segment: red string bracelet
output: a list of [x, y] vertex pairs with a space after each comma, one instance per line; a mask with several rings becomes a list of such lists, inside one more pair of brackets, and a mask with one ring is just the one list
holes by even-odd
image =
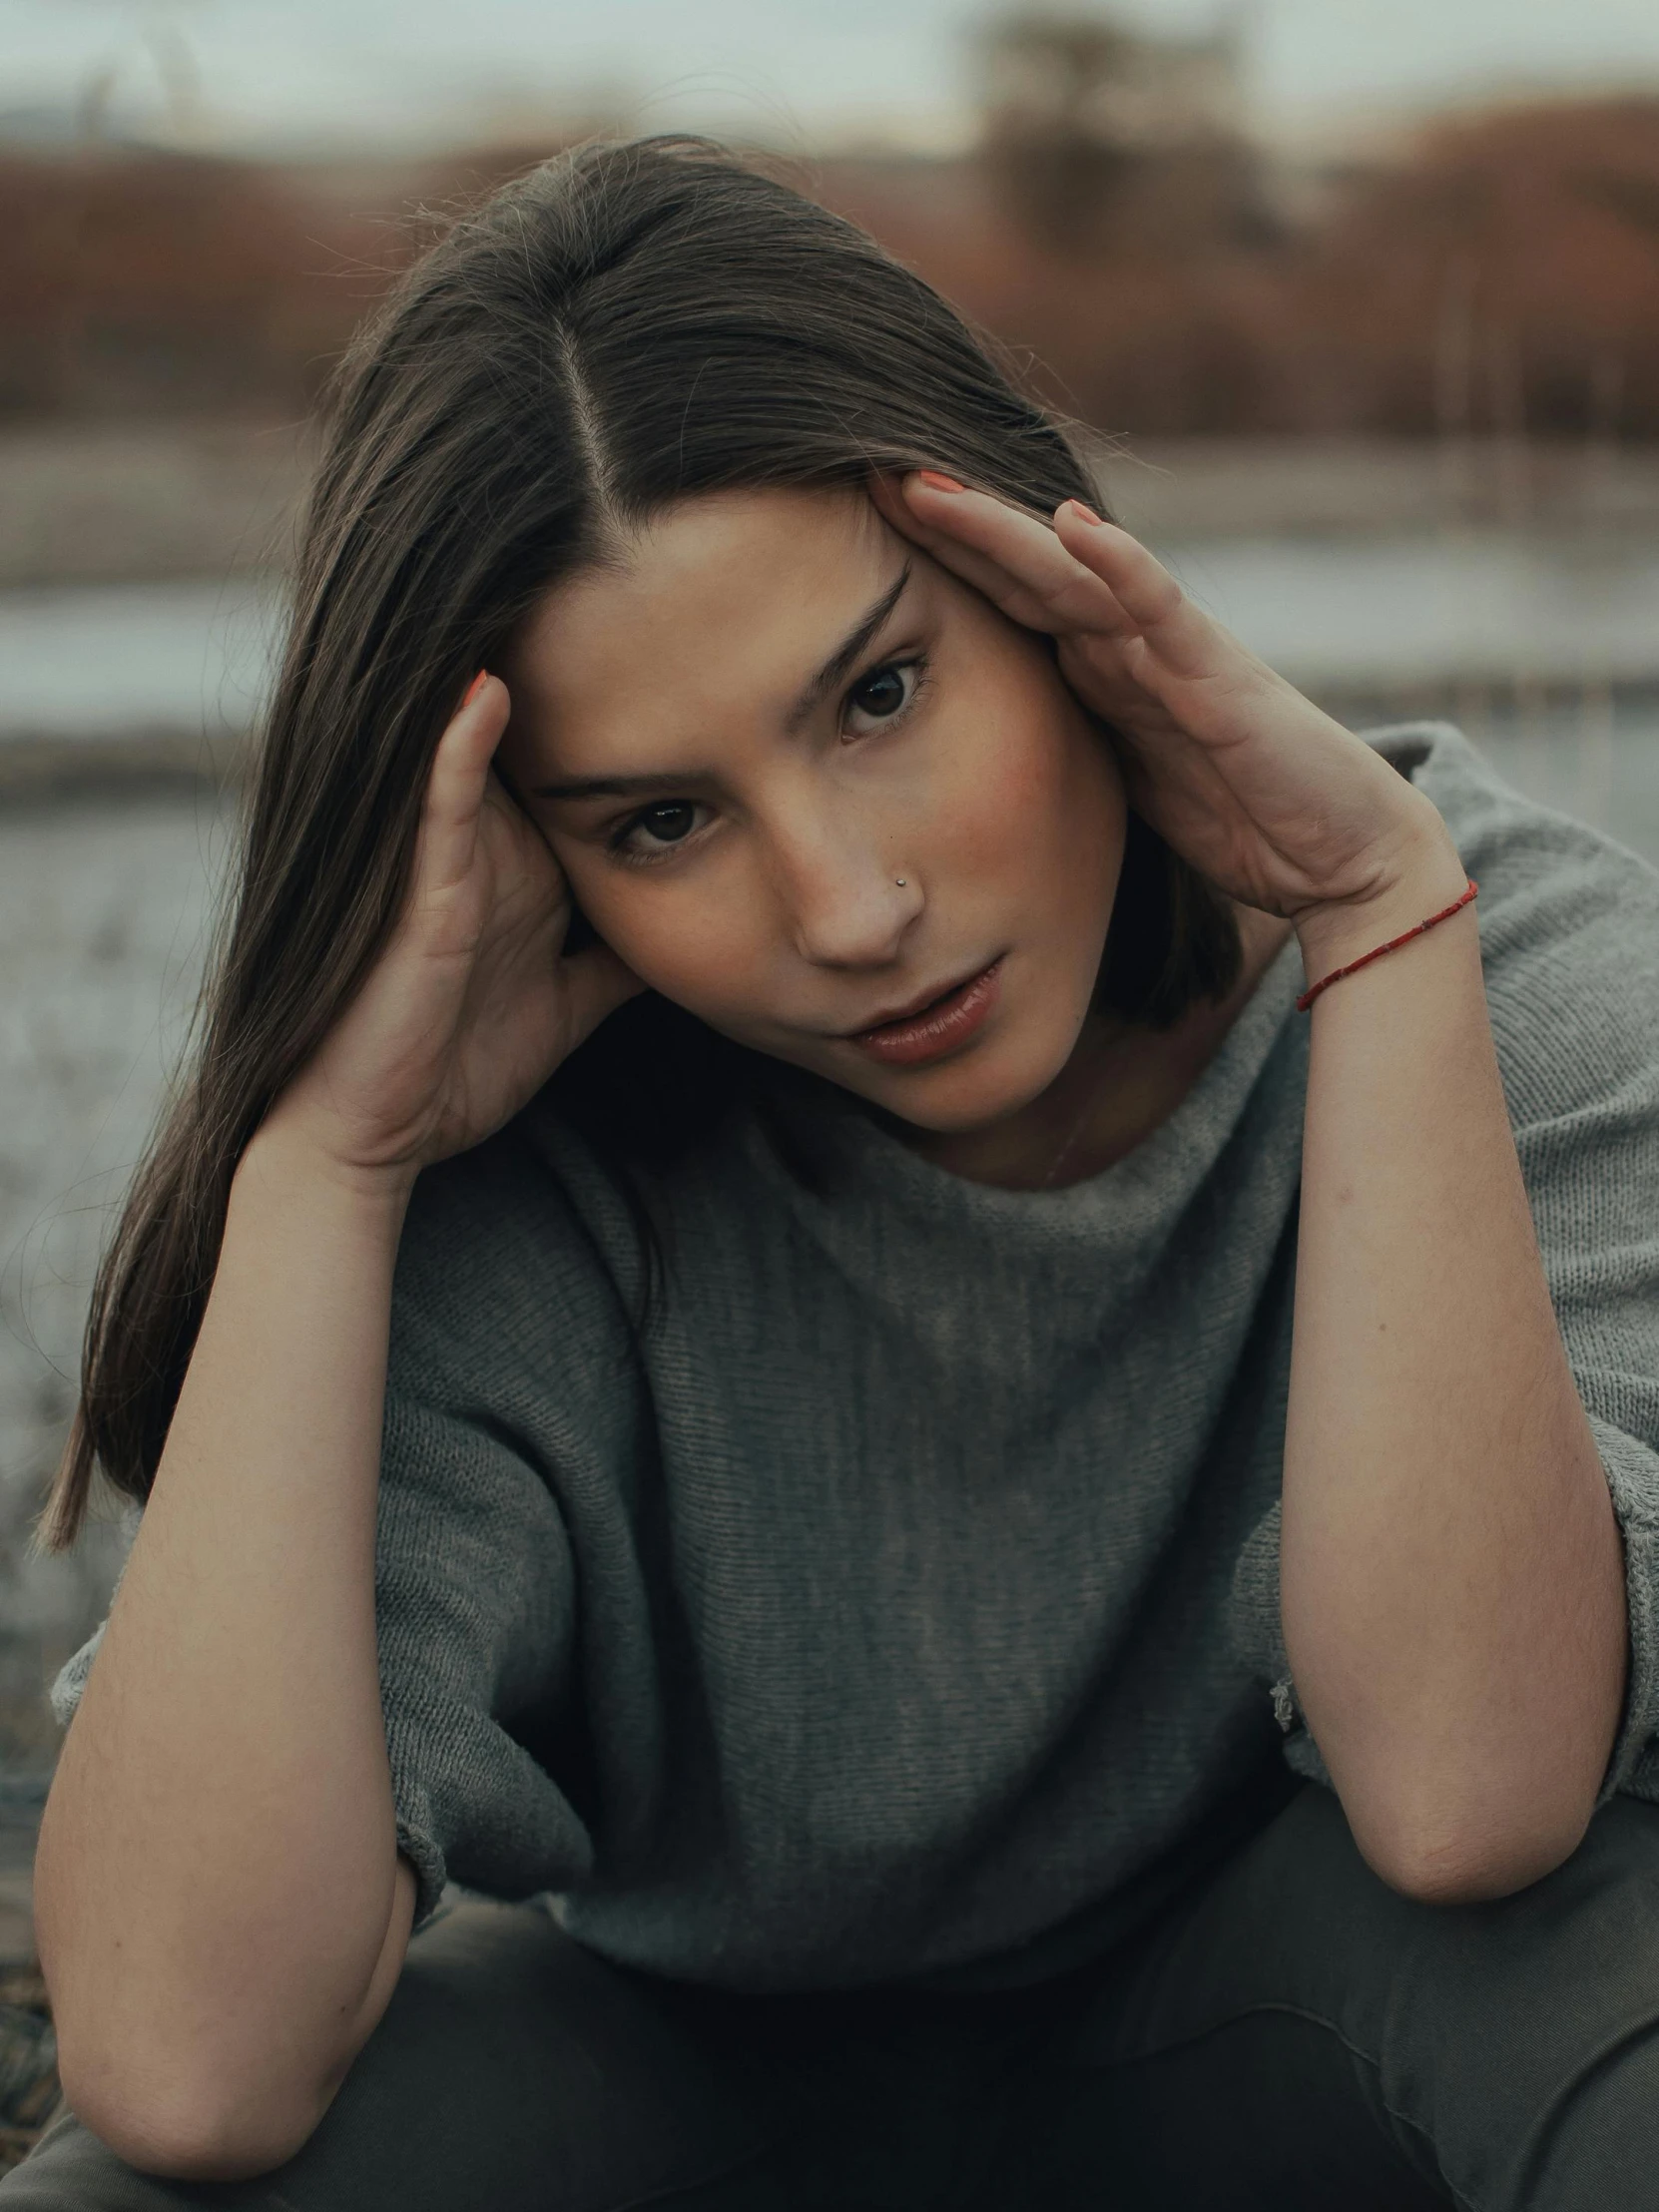
[[1397, 948], [1455, 914], [1476, 897], [1478, 885], [1470, 878], [1464, 892], [1447, 906], [1354, 961], [1333, 971], [1314, 984], [1296, 1000], [1297, 1011], [1307, 1012], [1320, 995], [1333, 984]]

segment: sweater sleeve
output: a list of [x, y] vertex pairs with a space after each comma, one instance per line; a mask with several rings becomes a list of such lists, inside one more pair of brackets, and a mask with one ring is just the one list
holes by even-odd
[[578, 1659], [579, 1622], [598, 1613], [609, 1623], [603, 1562], [628, 1547], [628, 1521], [616, 1490], [631, 1399], [613, 1306], [576, 1217], [518, 1135], [512, 1132], [422, 1178], [404, 1232], [394, 1296], [380, 1481], [375, 1600], [382, 1697], [399, 1847], [418, 1871], [422, 1920], [435, 1910], [445, 1880], [504, 1899], [575, 1888], [593, 1871], [595, 1844], [583, 1815], [594, 1780], [587, 1697], [609, 1678], [597, 1653]]
[[529, 1745], [545, 1750], [549, 1727], [569, 1699], [574, 1601], [571, 1553], [555, 1494], [527, 1457], [489, 1426], [426, 1402], [405, 1385], [388, 1393], [378, 1523], [375, 1597], [382, 1699], [399, 1847], [419, 1874], [418, 1927], [434, 1912], [447, 1879], [496, 1896], [520, 1897], [569, 1885], [587, 1872], [592, 1854], [587, 1833], [569, 1802]]
[[[1479, 909], [1487, 998], [1512, 1129], [1562, 1341], [1599, 1450], [1624, 1545], [1630, 1642], [1626, 1706], [1603, 1784], [1602, 1799], [1622, 1790], [1659, 1802], [1659, 874], [1619, 843], [1510, 792], [1456, 732], [1431, 731], [1414, 779], [1440, 808], [1481, 890]], [[1270, 1688], [1292, 1768], [1314, 1779], [1329, 1780], [1299, 1711], [1279, 1622], [1277, 1504], [1244, 1547], [1233, 1586], [1236, 1633], [1255, 1674]]]

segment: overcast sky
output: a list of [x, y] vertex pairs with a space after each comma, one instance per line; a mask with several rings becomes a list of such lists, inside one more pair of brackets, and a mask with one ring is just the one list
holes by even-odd
[[[160, 75], [144, 26], [187, 41], [209, 121], [228, 139], [402, 135], [550, 104], [568, 108], [620, 95], [650, 127], [695, 121], [785, 138], [848, 134], [944, 136], [972, 104], [972, 34], [988, 0], [0, 0], [0, 111], [71, 105], [102, 74], [130, 114], [155, 107]], [[1265, 117], [1308, 119], [1540, 83], [1659, 82], [1659, 0], [1253, 0], [1255, 93]], [[1217, 0], [1125, 0], [1111, 12], [1168, 31], [1202, 28], [1215, 19]]]

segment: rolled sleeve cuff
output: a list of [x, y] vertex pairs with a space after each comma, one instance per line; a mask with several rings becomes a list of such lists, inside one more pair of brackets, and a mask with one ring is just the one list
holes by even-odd
[[[1624, 1709], [1597, 1799], [1598, 1808], [1620, 1792], [1659, 1804], [1659, 1452], [1602, 1417], [1589, 1415], [1623, 1543], [1628, 1616], [1628, 1664]], [[1270, 1685], [1274, 1714], [1284, 1737], [1284, 1756], [1294, 1773], [1330, 1787], [1331, 1778], [1301, 1710], [1276, 1618], [1270, 1634], [1264, 1631], [1270, 1593], [1277, 1612], [1277, 1558], [1270, 1584], [1268, 1538], [1277, 1546], [1277, 1514], [1260, 1532], [1240, 1577], [1239, 1595], [1252, 1597], [1258, 1653], [1275, 1663]]]
[[1659, 1453], [1610, 1423], [1592, 1414], [1590, 1421], [1607, 1479], [1624, 1547], [1628, 1614], [1628, 1672], [1623, 1716], [1597, 1801], [1600, 1805], [1621, 1791], [1659, 1803]]
[[436, 1916], [447, 1884], [447, 1868], [444, 1854], [432, 1836], [400, 1814], [396, 1822], [396, 1846], [398, 1853], [409, 1861], [417, 1877], [417, 1892], [411, 1935], [418, 1932]]
[[53, 1711], [60, 1727], [67, 1730], [80, 1701], [93, 1662], [103, 1641], [108, 1624], [107, 1619], [61, 1668], [52, 1683], [48, 1694]]

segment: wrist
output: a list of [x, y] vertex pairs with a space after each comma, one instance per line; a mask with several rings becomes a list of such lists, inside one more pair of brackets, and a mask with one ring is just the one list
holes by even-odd
[[390, 1228], [394, 1235], [400, 1228], [419, 1169], [403, 1162], [369, 1166], [341, 1159], [302, 1128], [282, 1118], [279, 1108], [261, 1125], [243, 1154], [234, 1178], [234, 1193], [255, 1190], [293, 1203], [311, 1195], [336, 1210], [340, 1208]]
[[1412, 836], [1364, 894], [1319, 902], [1297, 913], [1295, 924], [1310, 984], [1361, 957], [1442, 911], [1467, 890], [1469, 876], [1450, 836], [1436, 816], [1433, 827]]

